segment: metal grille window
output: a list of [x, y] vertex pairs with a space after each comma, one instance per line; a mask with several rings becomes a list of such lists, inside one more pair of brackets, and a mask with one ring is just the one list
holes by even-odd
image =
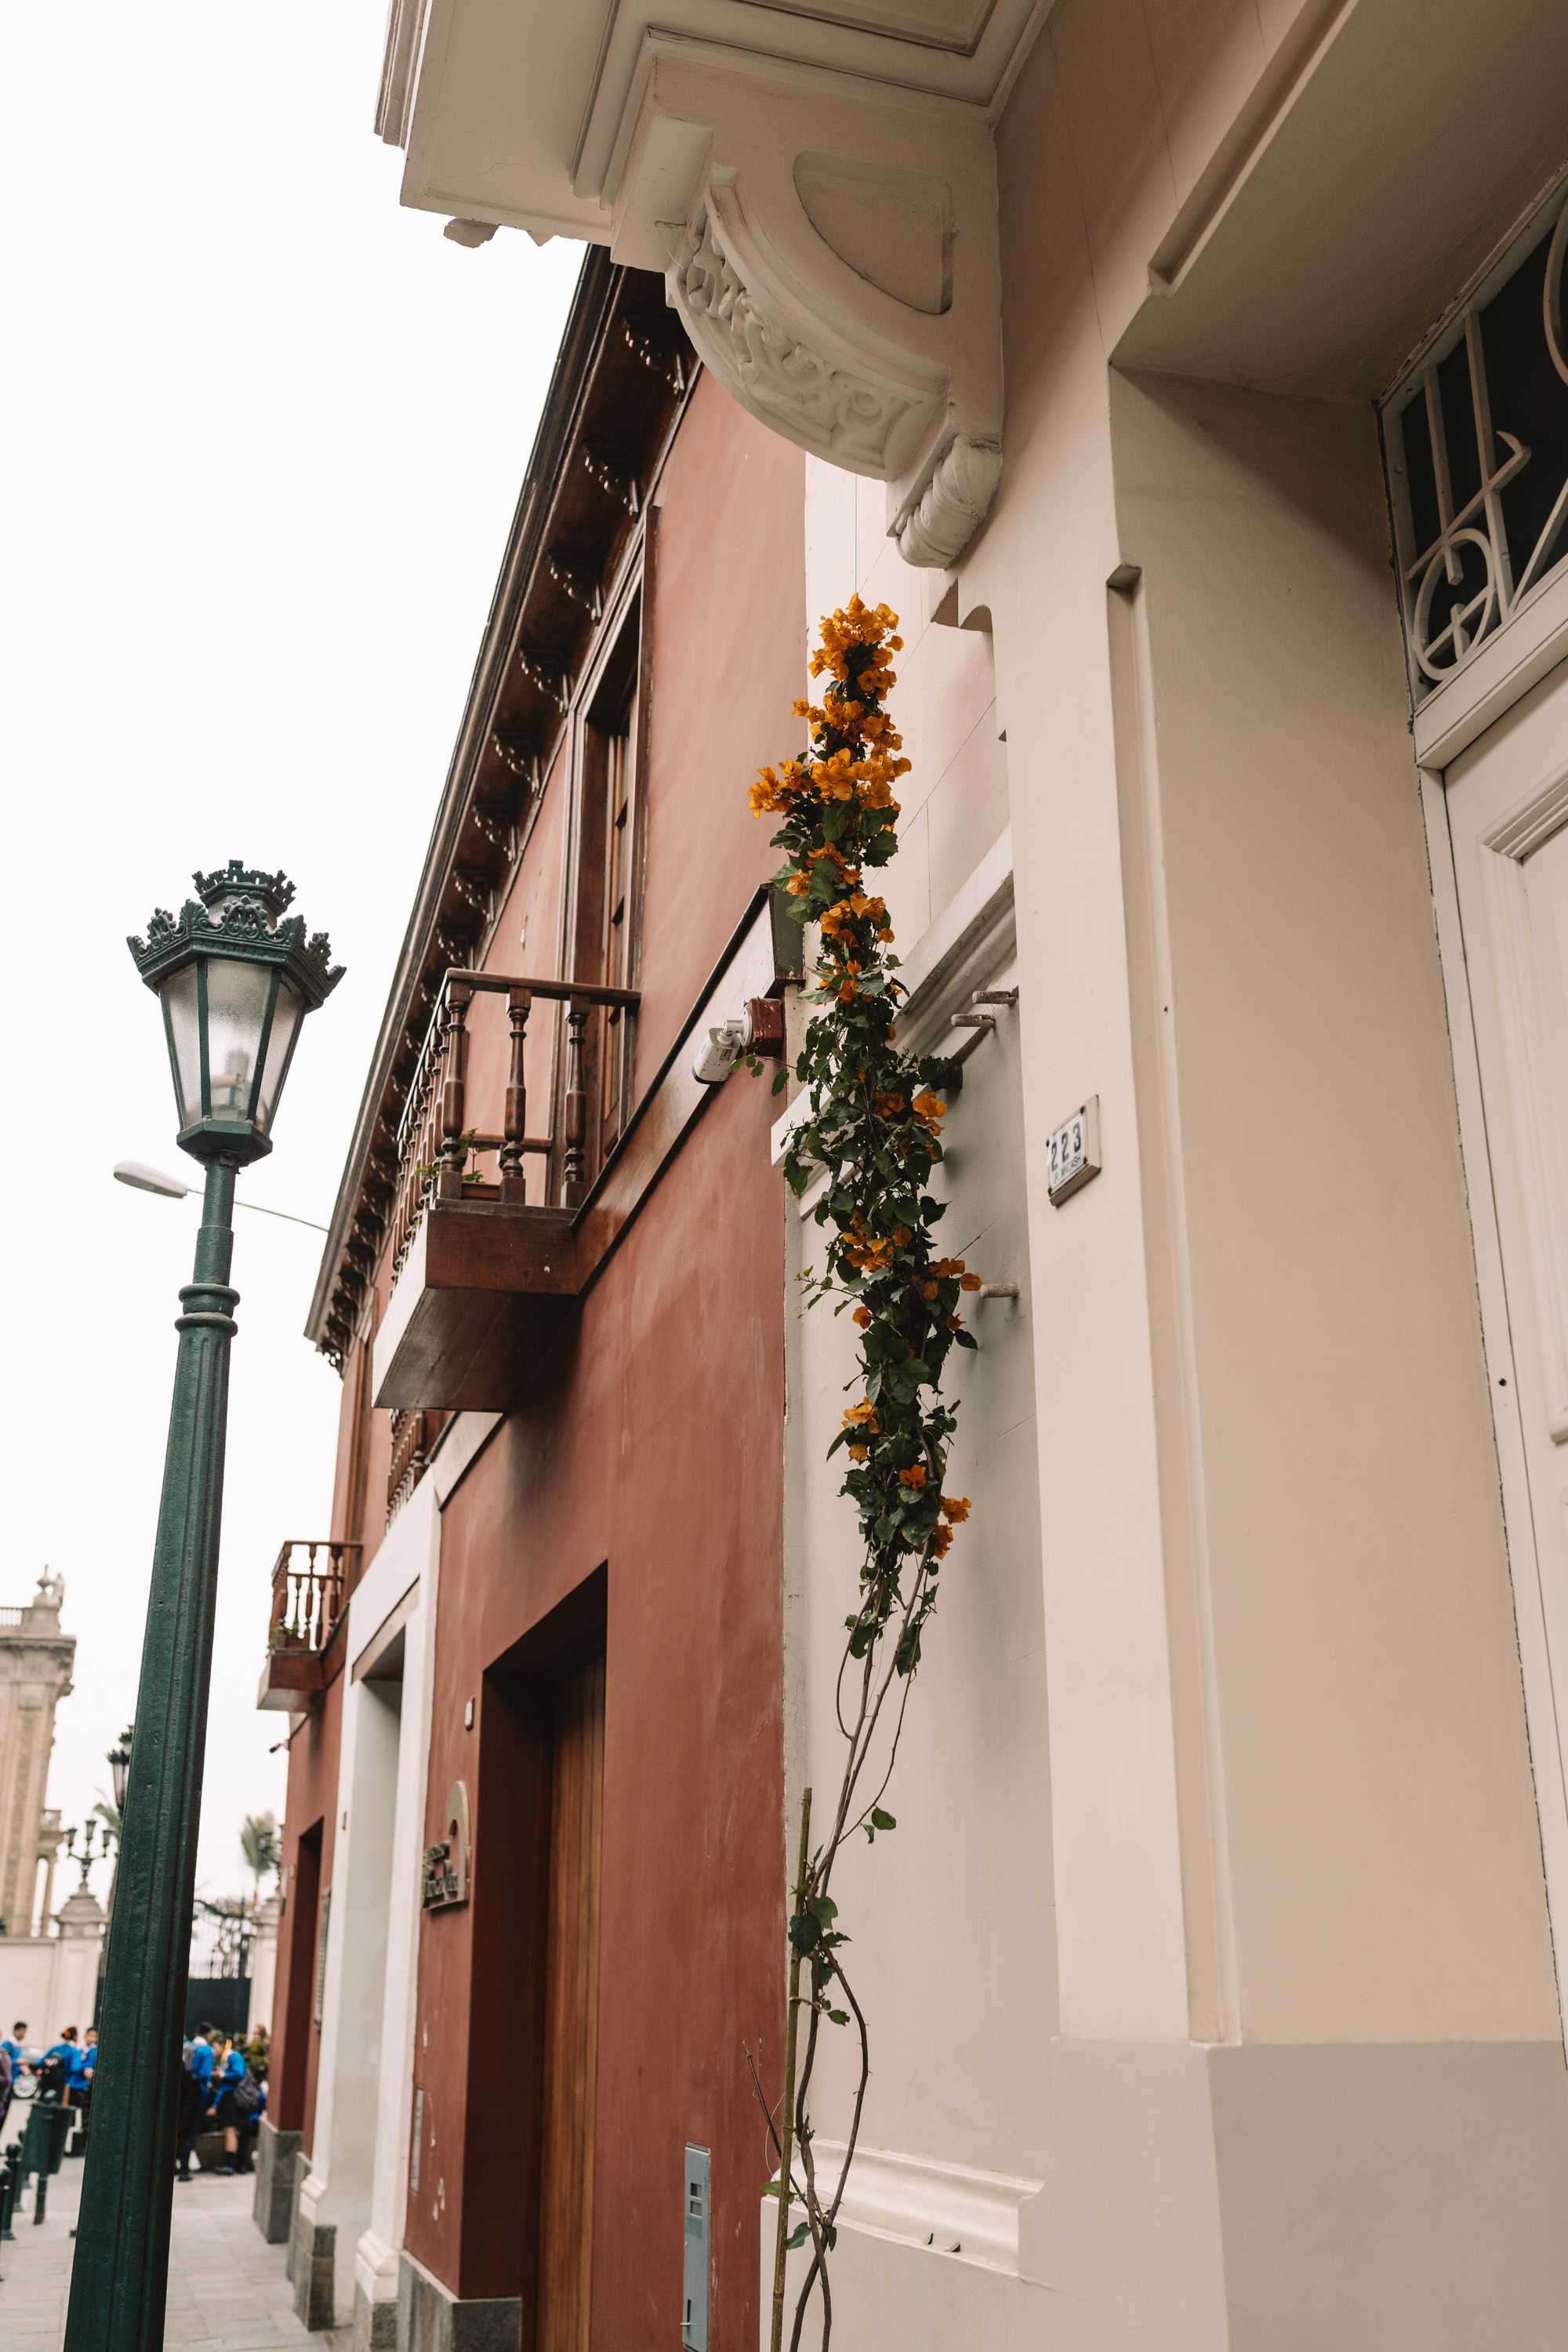
[[254, 1934], [254, 1922], [248, 1906], [241, 1899], [213, 1903], [198, 1896], [195, 1899], [188, 1974], [191, 1979], [205, 1982], [248, 1979], [250, 1972], [250, 1948]]
[[1465, 667], [1478, 650], [1568, 558], [1568, 341], [1563, 320], [1563, 273], [1568, 244], [1568, 191], [1560, 188], [1520, 238], [1442, 325], [1384, 404], [1385, 446], [1413, 699], [1417, 703]]

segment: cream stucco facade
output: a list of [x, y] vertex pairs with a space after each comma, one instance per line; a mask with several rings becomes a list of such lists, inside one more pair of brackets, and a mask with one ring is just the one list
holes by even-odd
[[[1554, 1694], [1568, 1668], [1554, 1275], [1568, 1221], [1527, 1081], [1534, 1018], [1466, 961], [1516, 879], [1539, 941], [1568, 755], [1568, 551], [1551, 541], [1532, 596], [1494, 604], [1429, 695], [1406, 653], [1378, 404], [1528, 221], [1550, 224], [1568, 160], [1568, 55], [1559, 11], [1525, 0], [1478, 11], [1402, 0], [784, 12], [697, 0], [658, 23], [629, 4], [582, 41], [549, 10], [394, 6], [381, 127], [409, 145], [405, 199], [657, 265], [704, 360], [745, 405], [806, 447], [809, 617], [858, 589], [905, 615], [899, 717], [914, 765], [889, 905], [934, 1035], [973, 988], [1017, 986], [1019, 1001], [972, 1058], [952, 1132], [951, 1223], [985, 1276], [1020, 1287], [981, 1309], [959, 1458], [977, 1511], [952, 1565], [903, 1761], [900, 1832], [860, 1861], [852, 1893], [878, 2024], [878, 2078], [834, 2278], [842, 2341], [1258, 2352], [1568, 2345], [1568, 2095], [1552, 1928], [1568, 1917], [1568, 1806]], [[847, 1360], [843, 1331], [792, 1323], [786, 1570], [790, 1792], [830, 1771], [842, 1510], [821, 1460]], [[1058, 1207], [1045, 1184], [1048, 1131], [1089, 1095], [1099, 1099], [1103, 1174]], [[1562, 352], [1562, 236], [1546, 261], [1545, 330]]]

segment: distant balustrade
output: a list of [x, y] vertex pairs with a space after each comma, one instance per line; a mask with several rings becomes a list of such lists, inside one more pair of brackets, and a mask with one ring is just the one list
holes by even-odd
[[283, 1544], [273, 1570], [271, 1618], [268, 1643], [269, 1652], [296, 1650], [316, 1654], [324, 1650], [357, 1580], [363, 1545], [326, 1539], [290, 1539]]

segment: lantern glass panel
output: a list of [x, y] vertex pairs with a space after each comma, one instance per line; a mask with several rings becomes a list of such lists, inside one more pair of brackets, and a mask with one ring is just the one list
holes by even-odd
[[173, 1047], [180, 1129], [195, 1124], [202, 1116], [200, 1034], [196, 965], [193, 962], [171, 976], [163, 984], [161, 992]]
[[277, 969], [260, 962], [212, 957], [206, 962], [209, 1115], [216, 1119], [247, 1123], [253, 1116], [251, 1106], [263, 1027]]
[[289, 1060], [306, 1008], [300, 991], [286, 976], [279, 981], [264, 1066], [256, 1092], [253, 1114], [258, 1133], [267, 1135], [287, 1070]]

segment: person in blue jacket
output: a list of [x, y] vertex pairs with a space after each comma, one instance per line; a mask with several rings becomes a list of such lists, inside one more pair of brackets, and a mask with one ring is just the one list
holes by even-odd
[[0, 2048], [9, 2059], [13, 2078], [25, 2069], [26, 2063], [24, 2053], [27, 2024], [26, 2021], [17, 2021], [12, 2027], [10, 2034], [0, 2038]]
[[215, 2054], [211, 2044], [204, 2032], [198, 2032], [192, 2042], [190, 2054], [190, 2065], [193, 2075], [202, 2089], [204, 2110], [208, 2103], [207, 2095], [211, 2085], [215, 2064]]
[[242, 2112], [235, 2097], [248, 2074], [245, 2056], [238, 2047], [231, 2043], [226, 2053], [222, 2066], [214, 2078], [213, 2090], [216, 2119], [225, 2130], [225, 2161], [217, 2168], [220, 2173], [234, 2174], [244, 2168], [240, 2157], [240, 2134], [249, 2116]]
[[58, 2089], [62, 2105], [70, 2105], [69, 2087], [73, 2070], [80, 2056], [76, 2026], [69, 2025], [62, 2029], [60, 2040], [49, 2047], [37, 2070], [40, 2079], [40, 2085], [47, 2095], [50, 2089]]
[[70, 2068], [68, 2085], [70, 2105], [81, 2111], [85, 2130], [90, 2103], [98, 2050], [97, 2029], [88, 2028]]

